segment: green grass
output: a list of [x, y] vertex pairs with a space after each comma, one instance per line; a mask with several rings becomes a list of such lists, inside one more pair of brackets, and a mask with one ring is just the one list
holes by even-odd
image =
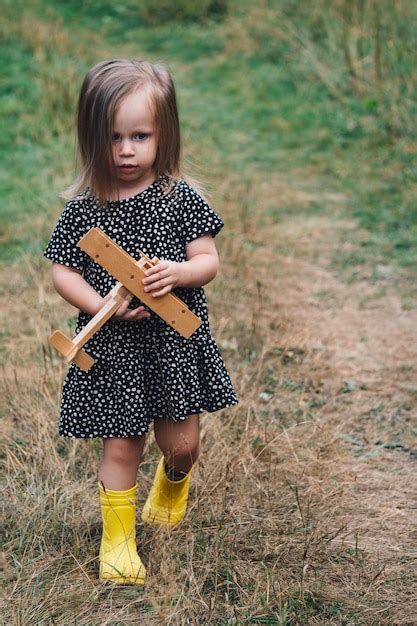
[[[68, 1], [59, 3], [34, 0], [26, 4], [6, 2], [5, 34], [0, 58], [4, 71], [1, 102], [3, 155], [0, 160], [3, 203], [0, 209], [0, 226], [4, 242], [1, 259], [14, 260], [33, 242], [32, 217], [47, 211], [56, 216], [62, 203], [56, 195], [73, 177], [73, 121], [76, 97], [83, 74], [92, 63], [111, 55], [146, 56], [167, 62], [176, 77], [187, 157], [198, 164], [213, 183], [226, 171], [248, 181], [272, 178], [278, 171], [290, 175], [292, 170], [314, 169], [317, 184], [322, 190], [345, 193], [348, 199], [343, 215], [354, 217], [369, 234], [366, 244], [353, 261], [354, 266], [362, 256], [368, 262], [385, 260], [409, 268], [415, 268], [417, 223], [415, 149], [406, 136], [394, 142], [388, 138], [384, 122], [378, 114], [378, 104], [370, 97], [347, 96], [343, 104], [337, 101], [307, 63], [297, 58], [295, 42], [264, 37], [262, 45], [234, 51], [229, 40], [234, 28], [234, 13], [243, 20], [236, 3], [230, 3], [229, 16], [220, 21], [204, 18], [203, 22], [169, 22], [149, 27], [133, 1], [122, 4]], [[278, 210], [277, 219], [304, 211], [305, 207], [294, 206]], [[309, 206], [309, 211], [334, 212], [334, 206], [318, 203]], [[48, 233], [45, 226], [35, 250], [42, 248]], [[242, 22], [250, 34], [259, 28], [255, 22]], [[294, 21], [293, 6], [287, 5], [286, 19]], [[45, 25], [47, 29], [43, 36], [37, 25]], [[26, 26], [29, 19], [34, 21], [33, 31]], [[47, 26], [54, 31], [51, 42]], [[21, 233], [15, 236], [16, 223]], [[398, 54], [398, 72], [402, 61]]]

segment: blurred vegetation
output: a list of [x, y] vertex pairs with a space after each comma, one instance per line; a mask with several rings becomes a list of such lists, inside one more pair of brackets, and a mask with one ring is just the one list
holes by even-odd
[[[1, 103], [3, 156], [1, 162], [3, 200], [0, 217], [4, 260], [16, 258], [23, 249], [40, 253], [48, 232], [41, 226], [33, 231], [33, 216], [58, 211], [57, 193], [72, 179], [74, 166], [73, 121], [76, 97], [83, 74], [95, 61], [114, 56], [145, 56], [168, 63], [177, 79], [187, 158], [209, 174], [201, 174], [214, 185], [229, 172], [248, 181], [304, 169], [315, 172], [316, 182], [322, 189], [346, 193], [345, 215], [355, 216], [370, 235], [361, 239], [363, 258], [373, 263], [392, 262], [415, 267], [416, 258], [417, 212], [415, 200], [416, 180], [416, 46], [417, 4], [411, 0], [319, 0], [313, 4], [297, 0], [245, 1], [165, 2], [123, 2], [64, 0], [56, 4], [46, 0], [4, 1], [1, 56], [3, 70]], [[334, 211], [334, 207], [316, 206], [317, 211]], [[281, 220], [282, 215], [271, 208], [270, 214]], [[293, 212], [305, 210], [295, 206]]]
[[[411, 1], [397, 0], [393, 2], [373, 0], [319, 0], [312, 5], [298, 0], [287, 2], [272, 2], [254, 11], [255, 19], [250, 19], [246, 23], [251, 42], [265, 59], [279, 64], [284, 55], [299, 75], [309, 76], [309, 82], [317, 81], [325, 87], [332, 98], [344, 109], [349, 109], [365, 132], [378, 122], [388, 135], [396, 137], [409, 134], [416, 138], [415, 116], [417, 112], [417, 102], [415, 94], [416, 81], [415, 72], [417, 53], [414, 43], [417, 21], [417, 4]], [[369, 114], [374, 117], [374, 125], [368, 118]]]

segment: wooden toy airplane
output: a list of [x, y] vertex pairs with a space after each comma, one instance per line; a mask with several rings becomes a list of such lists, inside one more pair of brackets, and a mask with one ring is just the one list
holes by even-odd
[[54, 331], [48, 339], [49, 344], [66, 357], [68, 362], [73, 361], [83, 370], [89, 370], [96, 361], [81, 348], [105, 323], [117, 310], [124, 300], [130, 300], [135, 296], [184, 337], [189, 338], [202, 323], [201, 319], [193, 313], [183, 301], [170, 292], [158, 298], [153, 297], [150, 293], [145, 292], [142, 282], [146, 270], [157, 263], [159, 259], [155, 257], [151, 260], [141, 251], [142, 257], [138, 262], [119, 246], [99, 228], [92, 228], [81, 238], [77, 245], [119, 281], [109, 292], [110, 298], [90, 321], [72, 340], [60, 331]]

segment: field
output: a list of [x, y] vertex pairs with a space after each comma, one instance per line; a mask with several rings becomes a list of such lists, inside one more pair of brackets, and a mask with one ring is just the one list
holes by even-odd
[[[300, 0], [177, 2], [175, 15], [168, 1], [148, 2], [4, 0], [2, 26], [2, 127], [0, 232], [2, 240], [0, 274], [4, 323], [1, 329], [4, 503], [2, 563], [5, 624], [171, 624], [368, 625], [417, 624], [416, 478], [417, 470], [417, 309], [415, 275], [417, 264], [416, 6], [413, 1], [320, 0], [313, 6]], [[185, 164], [190, 172], [205, 183], [210, 200], [227, 225], [217, 241], [223, 269], [207, 290], [213, 332], [241, 399], [238, 407], [202, 417], [202, 455], [192, 484], [189, 513], [184, 523], [174, 530], [152, 530], [138, 522], [138, 547], [149, 573], [146, 588], [112, 588], [97, 581], [97, 553], [101, 530], [96, 481], [102, 442], [62, 439], [57, 435], [57, 416], [65, 364], [47, 345], [47, 335], [57, 327], [70, 332], [76, 312], [52, 289], [49, 263], [41, 254], [64, 203], [59, 196], [74, 174], [74, 109], [83, 73], [96, 61], [115, 57], [143, 57], [166, 62], [175, 77], [182, 121]], [[139, 507], [145, 501], [159, 454], [150, 436], [139, 474]]]

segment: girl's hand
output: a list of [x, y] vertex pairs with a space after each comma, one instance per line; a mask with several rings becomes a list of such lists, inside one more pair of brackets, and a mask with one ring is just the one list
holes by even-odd
[[[123, 301], [123, 302], [114, 314], [112, 315], [112, 319], [115, 319], [123, 321], [137, 321], [150, 318], [150, 312], [142, 305], [134, 309], [128, 309], [129, 303], [128, 299]], [[102, 301], [101, 306], [110, 299], [110, 294], [107, 294]]]
[[143, 282], [145, 292], [151, 292], [152, 297], [160, 297], [166, 294], [181, 283], [181, 278], [182, 274], [181, 267], [181, 263], [167, 260], [159, 260], [157, 264], [145, 271], [145, 277], [142, 282]]
[[140, 306], [134, 309], [128, 309], [129, 303], [126, 299], [113, 316], [113, 318], [123, 321], [137, 321], [147, 319], [150, 317], [150, 313], [144, 306]]

